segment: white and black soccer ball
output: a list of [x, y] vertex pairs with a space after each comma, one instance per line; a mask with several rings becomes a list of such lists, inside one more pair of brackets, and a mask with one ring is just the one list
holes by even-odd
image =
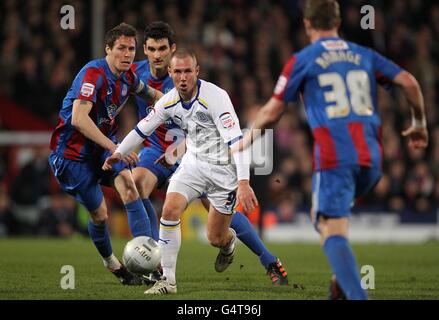
[[160, 263], [161, 259], [161, 251], [160, 247], [155, 240], [149, 237], [145, 236], [140, 236], [134, 238], [127, 243], [124, 249], [122, 259], [125, 266], [132, 273], [145, 275], [150, 273], [158, 267]]

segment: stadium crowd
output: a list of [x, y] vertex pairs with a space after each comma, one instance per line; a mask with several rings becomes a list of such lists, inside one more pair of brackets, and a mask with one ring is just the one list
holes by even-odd
[[[342, 37], [374, 48], [414, 74], [421, 84], [424, 95], [430, 131], [430, 145], [427, 150], [409, 154], [406, 143], [399, 133], [409, 124], [408, 105], [397, 90], [380, 91], [380, 112], [383, 122], [382, 132], [385, 158], [384, 167], [385, 174], [371, 195], [359, 202], [356, 211], [385, 212], [399, 212], [406, 221], [435, 221], [439, 202], [439, 117], [438, 113], [439, 93], [439, 4], [435, 1], [414, 1], [410, 0], [376, 1], [347, 0], [342, 2]], [[306, 45], [301, 16], [302, 1], [246, 0], [191, 0], [185, 1], [107, 0], [105, 4], [106, 30], [123, 21], [134, 25], [142, 35], [143, 27], [152, 21], [161, 20], [168, 22], [177, 32], [178, 43], [194, 48], [199, 58], [202, 78], [216, 83], [230, 94], [243, 126], [250, 126], [255, 112], [271, 95], [281, 68], [292, 52], [299, 50]], [[62, 100], [72, 79], [81, 66], [91, 59], [90, 47], [92, 11], [89, 1], [3, 0], [0, 7], [0, 95], [15, 102], [53, 127]], [[8, 147], [0, 146], [0, 234], [29, 232], [67, 236], [76, 228], [74, 202], [57, 190], [51, 180], [46, 159], [48, 151], [36, 148], [33, 156], [17, 171], [9, 170], [15, 160], [10, 155]], [[309, 210], [310, 203], [312, 159], [311, 140], [302, 105], [291, 106], [274, 132], [274, 172], [269, 176], [255, 176], [252, 183], [259, 199], [264, 214], [276, 222], [293, 222], [297, 213]], [[59, 9], [64, 4], [71, 4], [76, 10], [75, 30], [61, 30], [59, 23], [61, 16]], [[362, 16], [360, 9], [365, 3], [375, 7], [375, 30], [363, 30], [360, 23]], [[38, 216], [38, 223], [29, 223], [34, 229], [15, 229], [18, 215], [18, 222]], [[136, 121], [132, 115], [122, 124], [128, 131]], [[143, 51], [139, 45], [137, 59], [144, 59]], [[158, 208], [163, 194], [159, 192], [156, 196]], [[49, 204], [35, 206], [45, 198]], [[3, 128], [0, 120], [0, 131], [14, 128]], [[25, 219], [18, 212], [25, 212]]]

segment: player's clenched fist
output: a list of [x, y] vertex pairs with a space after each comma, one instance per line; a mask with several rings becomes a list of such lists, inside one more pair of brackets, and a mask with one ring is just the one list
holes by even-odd
[[410, 138], [409, 139], [409, 147], [412, 148], [417, 149], [426, 148], [428, 145], [428, 131], [426, 127], [419, 127], [411, 126], [406, 130], [402, 132], [402, 136]]

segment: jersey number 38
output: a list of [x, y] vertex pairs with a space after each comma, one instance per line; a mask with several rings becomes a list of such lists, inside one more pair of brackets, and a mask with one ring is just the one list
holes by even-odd
[[[321, 74], [318, 78], [319, 84], [321, 87], [332, 86], [331, 90], [324, 93], [325, 102], [332, 105], [326, 106], [326, 113], [329, 119], [347, 117], [352, 109], [354, 113], [360, 116], [369, 116], [373, 114], [373, 108], [370, 90], [370, 83], [368, 74], [363, 70], [352, 70], [347, 73], [345, 82], [340, 73], [329, 73]], [[350, 100], [347, 94], [348, 89]]]

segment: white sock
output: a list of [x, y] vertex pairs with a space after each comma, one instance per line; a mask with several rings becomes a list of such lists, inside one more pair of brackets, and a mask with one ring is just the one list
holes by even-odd
[[121, 263], [119, 261], [115, 256], [113, 253], [112, 255], [106, 258], [103, 258], [103, 262], [105, 267], [109, 269], [114, 271], [115, 270], [119, 269], [121, 267]]
[[163, 269], [163, 276], [165, 276], [167, 280], [170, 284], [176, 284], [176, 269], [177, 259], [181, 244], [181, 237], [180, 220], [176, 221], [171, 221], [160, 219], [159, 242], [161, 249], [162, 258], [161, 259], [161, 265]]
[[236, 233], [234, 229], [230, 228], [229, 229], [233, 236], [231, 241], [225, 246], [220, 249], [221, 251], [222, 252], [227, 255], [228, 254], [232, 253], [235, 247], [236, 239]]

